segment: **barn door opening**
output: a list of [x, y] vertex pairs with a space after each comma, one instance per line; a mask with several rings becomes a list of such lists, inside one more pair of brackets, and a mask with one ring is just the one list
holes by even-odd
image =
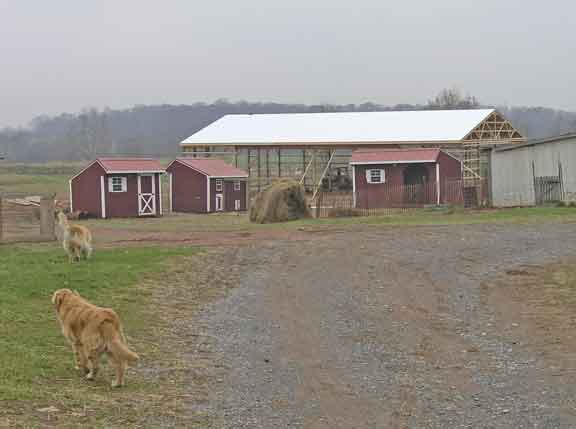
[[139, 216], [151, 216], [156, 215], [156, 193], [154, 175], [138, 175], [138, 204]]
[[425, 165], [417, 164], [408, 165], [404, 170], [403, 177], [405, 190], [404, 193], [404, 198], [405, 202], [410, 203], [422, 204], [426, 203], [426, 185], [428, 182], [428, 170]]

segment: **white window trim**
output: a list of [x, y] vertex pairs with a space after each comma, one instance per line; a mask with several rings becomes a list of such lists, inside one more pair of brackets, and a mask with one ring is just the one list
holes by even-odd
[[[386, 182], [385, 171], [384, 169], [367, 169], [366, 172], [366, 180], [368, 184], [382, 184]], [[380, 177], [380, 181], [372, 181], [372, 171], [379, 171]]]
[[[118, 193], [127, 192], [127, 177], [123, 176], [109, 176], [108, 179], [108, 192], [113, 193]], [[120, 186], [121, 184], [121, 190], [114, 190], [114, 179], [120, 179], [121, 181]]]
[[240, 191], [241, 189], [241, 181], [235, 181], [234, 184], [234, 191]]
[[215, 191], [218, 192], [222, 192], [223, 190], [223, 183], [224, 183], [222, 179], [215, 179]]
[[235, 209], [236, 211], [240, 211], [241, 209], [241, 200], [237, 199], [236, 198], [234, 205], [235, 203]]

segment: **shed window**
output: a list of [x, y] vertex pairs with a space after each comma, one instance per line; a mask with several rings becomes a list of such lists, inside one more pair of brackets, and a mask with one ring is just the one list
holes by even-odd
[[223, 188], [223, 180], [221, 179], [216, 179], [215, 184], [216, 192], [222, 192]]
[[385, 183], [385, 173], [384, 169], [368, 169], [370, 170], [366, 170], [366, 175], [367, 183], [374, 184], [378, 184]]
[[239, 200], [235, 200], [235, 210], [238, 211], [241, 209], [241, 201]]
[[235, 181], [234, 184], [234, 191], [240, 191], [241, 189], [241, 182], [239, 181]]
[[126, 177], [118, 176], [114, 176], [109, 178], [109, 192], [126, 192], [127, 190], [127, 179]]

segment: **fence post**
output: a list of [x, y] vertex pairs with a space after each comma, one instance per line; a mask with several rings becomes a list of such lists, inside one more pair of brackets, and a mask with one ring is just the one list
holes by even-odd
[[40, 233], [42, 237], [51, 240], [55, 240], [55, 233], [54, 202], [54, 197], [52, 196], [49, 197], [45, 196], [40, 199]]
[[316, 210], [315, 208], [316, 214], [315, 218], [320, 218], [321, 214], [321, 209], [323, 193], [321, 190], [316, 197]]

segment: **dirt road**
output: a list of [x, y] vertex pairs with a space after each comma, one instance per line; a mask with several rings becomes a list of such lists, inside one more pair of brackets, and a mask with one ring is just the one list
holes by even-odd
[[525, 320], [518, 300], [492, 286], [496, 280], [529, 264], [543, 266], [565, 258], [576, 258], [576, 224], [553, 225], [420, 227], [396, 229], [371, 228], [350, 232], [323, 234], [309, 241], [276, 241], [266, 245], [229, 248], [214, 257], [211, 268], [221, 276], [234, 272], [236, 287], [229, 295], [206, 308], [181, 333], [202, 339], [202, 347], [194, 347], [185, 354], [190, 359], [205, 359], [208, 353], [214, 363], [209, 379], [210, 400], [201, 404], [190, 402], [189, 408], [202, 408], [219, 428], [576, 428], [576, 355], [571, 347], [571, 320], [557, 338], [567, 346], [555, 354], [546, 353], [542, 331], [533, 327], [534, 317]]

